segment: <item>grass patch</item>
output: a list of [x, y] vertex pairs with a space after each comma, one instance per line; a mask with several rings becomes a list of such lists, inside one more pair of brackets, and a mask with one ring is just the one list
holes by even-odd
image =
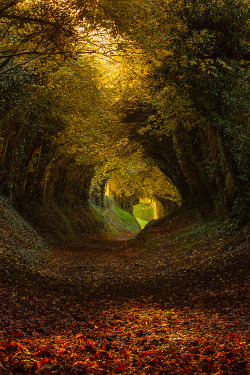
[[141, 230], [140, 226], [134, 217], [127, 212], [119, 208], [114, 206], [109, 209], [101, 208], [96, 206], [92, 206], [93, 211], [99, 218], [99, 219], [103, 224], [103, 232], [113, 235], [121, 234], [125, 232], [129, 232], [135, 234]]
[[136, 219], [140, 225], [142, 229], [148, 224], [148, 221], [143, 220], [137, 217], [136, 218]]

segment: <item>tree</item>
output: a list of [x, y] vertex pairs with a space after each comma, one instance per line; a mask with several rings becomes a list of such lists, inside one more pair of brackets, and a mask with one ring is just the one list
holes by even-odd
[[71, 7], [70, 1], [66, 3], [61, 1], [57, 2], [48, 0], [42, 1], [37, 0], [32, 2], [24, 0], [17, 1], [5, 0], [0, 7], [0, 34], [1, 38], [0, 51], [0, 74], [4, 74], [15, 67], [26, 65], [36, 59], [48, 58], [49, 56], [55, 58], [60, 55], [72, 55], [76, 38], [75, 24]]
[[[137, 137], [148, 151], [158, 162], [182, 193], [184, 201], [195, 202], [206, 215], [220, 205], [219, 211], [236, 211], [245, 221], [247, 213], [247, 165], [249, 158], [247, 143], [248, 126], [247, 121], [248, 100], [246, 95], [247, 79], [246, 69], [249, 56], [247, 51], [248, 7], [245, 1], [212, 1], [208, 3], [203, 1], [177, 1], [166, 4], [172, 19], [156, 12], [155, 16], [161, 26], [153, 35], [153, 39], [144, 43], [140, 33], [133, 33], [144, 46], [147, 51], [157, 40], [166, 40], [163, 44], [165, 52], [159, 49], [154, 53], [156, 61], [152, 76], [152, 94], [145, 103], [145, 97], [129, 104], [125, 103], [126, 121], [136, 124], [135, 117], [136, 112], [140, 123], [137, 122]], [[182, 176], [179, 184], [176, 178], [177, 174]], [[172, 174], [172, 169], [178, 169], [178, 173]], [[179, 166], [173, 168], [171, 163]], [[184, 191], [189, 192], [185, 198]], [[241, 200], [241, 209], [238, 208]], [[133, 138], [135, 132], [133, 126]], [[158, 34], [162, 33], [161, 39]]]
[[[1, 143], [2, 182], [4, 191], [17, 197], [25, 192], [41, 197], [45, 195], [63, 200], [71, 201], [74, 194], [84, 197], [93, 179], [102, 189], [108, 179], [116, 174], [121, 180], [132, 171], [121, 166], [124, 160], [128, 162], [129, 152], [143, 148], [145, 152], [178, 190], [182, 196], [183, 206], [196, 207], [205, 215], [229, 212], [246, 221], [248, 206], [247, 202], [248, 188], [248, 116], [247, 73], [249, 57], [247, 35], [249, 8], [244, 0], [197, 1], [193, 0], [151, 1], [147, 0], [119, 1], [110, 0], [90, 1], [17, 1], [5, 0], [0, 7], [0, 31], [2, 38], [0, 46], [0, 73], [3, 77], [0, 92], [2, 104]], [[39, 58], [39, 64], [33, 61]], [[13, 98], [8, 92], [14, 93]]]
[[[94, 74], [91, 70], [90, 64], [85, 61], [84, 68], [76, 64], [72, 67], [65, 65], [52, 74], [47, 75], [43, 68], [24, 69], [20, 67], [14, 70], [1, 82], [0, 99], [3, 104], [0, 128], [1, 133], [1, 179], [2, 191], [14, 201], [21, 202], [25, 196], [27, 200], [34, 199], [41, 201], [52, 196], [62, 200], [64, 196], [51, 191], [48, 186], [63, 186], [63, 179], [69, 179], [75, 192], [79, 187], [79, 194], [75, 194], [77, 200], [79, 196], [86, 198], [86, 193], [81, 193], [80, 184], [86, 190], [86, 185], [83, 181], [85, 175], [87, 180], [94, 169], [93, 165], [94, 161], [88, 153], [91, 146], [86, 140], [86, 133], [90, 130], [78, 125], [79, 121], [83, 124], [93, 111], [93, 105], [98, 95], [94, 80]], [[67, 177], [55, 170], [55, 164], [60, 169], [65, 161], [65, 167], [70, 162], [70, 169], [65, 168]], [[70, 176], [71, 172], [75, 176], [77, 169], [82, 178], [73, 183]], [[81, 166], [85, 173], [81, 171]], [[84, 126], [88, 127], [88, 123]]]
[[48, 91], [44, 91], [43, 80], [32, 72], [27, 72], [20, 68], [1, 81], [0, 93], [0, 97], [2, 104], [2, 113], [0, 126], [1, 142], [0, 154], [1, 156], [1, 180], [2, 190], [13, 200], [23, 195], [29, 179], [34, 173], [34, 168], [39, 169], [43, 160], [43, 154], [52, 142], [53, 138], [58, 131], [62, 129], [64, 125], [57, 117], [53, 115], [51, 108], [51, 96]]
[[34, 61], [38, 59], [45, 64], [48, 72], [48, 61], [51, 61], [53, 70], [54, 62], [63, 61], [69, 58], [76, 58], [83, 55], [88, 55], [100, 53], [105, 54], [117, 49], [115, 42], [111, 44], [109, 40], [104, 40], [107, 35], [103, 28], [107, 23], [104, 18], [101, 24], [96, 22], [95, 9], [95, 1], [60, 0], [56, 1], [52, 0], [4, 0], [0, 6], [0, 75], [5, 74], [17, 67], [29, 65]]

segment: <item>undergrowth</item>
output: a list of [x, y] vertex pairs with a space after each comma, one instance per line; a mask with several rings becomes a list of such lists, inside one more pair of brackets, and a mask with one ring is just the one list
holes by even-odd
[[127, 212], [115, 206], [112, 206], [108, 209], [95, 206], [92, 206], [91, 209], [95, 216], [102, 222], [103, 226], [102, 232], [111, 235], [115, 236], [125, 234], [129, 232], [132, 234], [137, 234], [140, 230], [140, 226], [134, 217]]

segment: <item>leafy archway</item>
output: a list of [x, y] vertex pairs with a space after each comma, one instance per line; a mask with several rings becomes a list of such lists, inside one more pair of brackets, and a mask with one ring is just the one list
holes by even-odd
[[[249, 146], [247, 73], [249, 57], [247, 35], [249, 10], [245, 1], [182, 1], [100, 1], [15, 1], [5, 0], [0, 7], [1, 28], [0, 73], [2, 78], [0, 90], [1, 108], [0, 138], [1, 190], [14, 202], [35, 201], [42, 205], [54, 202], [60, 206], [75, 207], [79, 204], [88, 205], [91, 186], [98, 184], [101, 205], [106, 182], [116, 180], [116, 200], [125, 207], [126, 198], [140, 199], [155, 195], [160, 201], [167, 198], [172, 188], [184, 208], [197, 208], [204, 216], [229, 214], [240, 224], [247, 220], [249, 211], [248, 184]], [[154, 193], [145, 192], [146, 177], [135, 175], [134, 168], [142, 162], [146, 164], [143, 174], [151, 169], [150, 183], [154, 186]], [[165, 175], [166, 186], [161, 188], [161, 178], [153, 182], [159, 171]]]

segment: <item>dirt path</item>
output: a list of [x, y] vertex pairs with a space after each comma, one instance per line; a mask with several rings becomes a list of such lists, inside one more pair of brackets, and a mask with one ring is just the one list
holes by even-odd
[[245, 245], [235, 245], [230, 243], [231, 251], [227, 251], [229, 245], [214, 242], [213, 244], [200, 242], [190, 244], [177, 240], [175, 235], [170, 232], [157, 230], [147, 241], [135, 241], [131, 238], [120, 240], [101, 237], [87, 237], [81, 242], [58, 248], [51, 249], [51, 258], [46, 268], [40, 271], [45, 276], [50, 276], [71, 289], [75, 294], [79, 293], [85, 299], [102, 298], [148, 298], [179, 302], [181, 305], [185, 301], [197, 301], [212, 305], [218, 300], [221, 305], [225, 304], [225, 299], [236, 303], [238, 299], [240, 305], [245, 299], [245, 290], [241, 291], [238, 285], [240, 281], [248, 272], [248, 267], [245, 256]]
[[80, 244], [71, 244], [70, 246], [51, 249], [51, 258], [46, 269], [41, 272], [45, 275], [49, 275], [61, 279], [70, 284], [76, 288], [84, 289], [86, 295], [100, 295], [104, 296], [117, 295], [118, 290], [124, 287], [129, 294], [133, 293], [137, 295], [135, 288], [126, 288], [131, 282], [135, 283], [147, 275], [152, 272], [152, 263], [147, 261], [140, 250], [133, 244], [131, 239], [123, 240], [111, 239], [102, 237], [102, 238], [89, 237]]
[[241, 256], [245, 254], [244, 245], [234, 246], [230, 252], [214, 244], [185, 246], [170, 233], [158, 231], [145, 242], [128, 239], [122, 241], [106, 238], [89, 237], [80, 243], [51, 249], [51, 260], [41, 272], [43, 276], [24, 279], [22, 285], [0, 284], [0, 375], [23, 374], [54, 375], [113, 375], [117, 374], [132, 375], [185, 375], [189, 374], [236, 375], [247, 375], [249, 371], [248, 351], [249, 347], [248, 334], [248, 312], [244, 294], [239, 281], [243, 274], [227, 270], [227, 262], [244, 271]]

